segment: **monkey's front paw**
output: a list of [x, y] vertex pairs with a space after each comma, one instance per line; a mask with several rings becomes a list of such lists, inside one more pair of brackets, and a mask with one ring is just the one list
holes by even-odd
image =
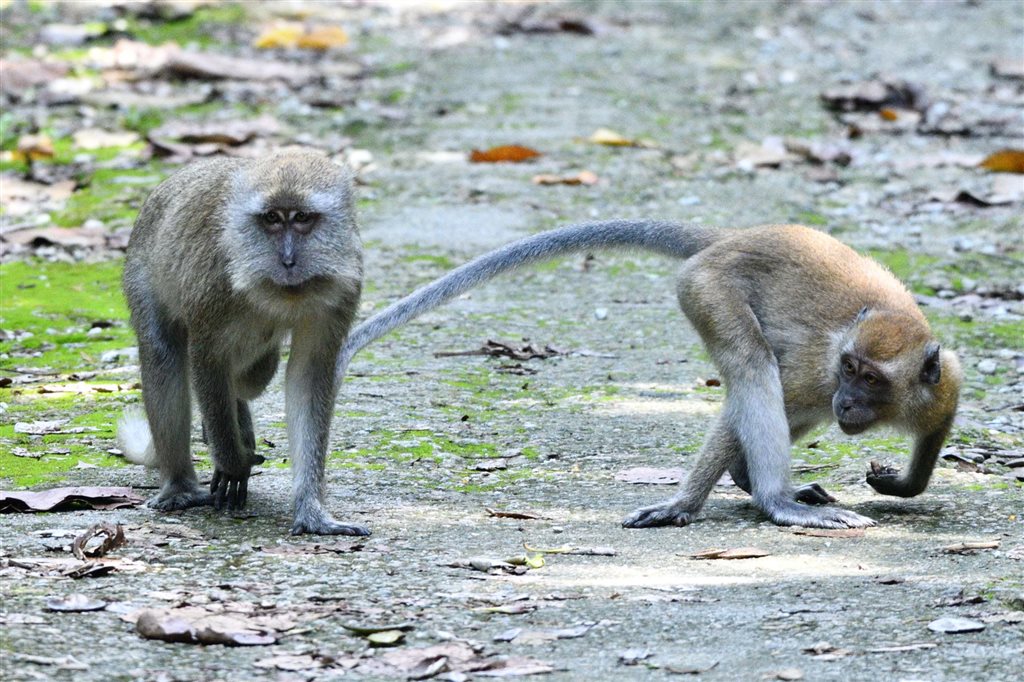
[[210, 489], [213, 506], [217, 509], [239, 510], [243, 509], [247, 500], [247, 488], [250, 471], [247, 467], [244, 473], [230, 474], [219, 469], [215, 469], [211, 480]]
[[633, 512], [622, 521], [622, 526], [626, 528], [640, 528], [664, 526], [685, 526], [690, 524], [694, 518], [694, 514], [679, 509], [671, 503], [663, 503], [638, 509]]
[[873, 489], [881, 494], [892, 496], [907, 497], [909, 495], [904, 486], [901, 479], [899, 470], [892, 467], [875, 461], [871, 461], [869, 470], [866, 475], [866, 481]]
[[813, 505], [823, 505], [838, 502], [837, 498], [828, 493], [822, 486], [817, 483], [812, 483], [796, 488], [794, 492], [794, 499], [798, 502]]

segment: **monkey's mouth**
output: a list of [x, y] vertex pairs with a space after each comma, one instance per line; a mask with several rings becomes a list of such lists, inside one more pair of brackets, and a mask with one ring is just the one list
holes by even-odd
[[326, 277], [315, 276], [301, 281], [275, 280], [270, 281], [271, 286], [287, 298], [296, 298], [316, 293], [325, 289], [330, 285], [330, 279]]
[[848, 435], [857, 435], [867, 430], [872, 425], [872, 421], [863, 421], [859, 422], [853, 421], [839, 421], [838, 424], [843, 432]]

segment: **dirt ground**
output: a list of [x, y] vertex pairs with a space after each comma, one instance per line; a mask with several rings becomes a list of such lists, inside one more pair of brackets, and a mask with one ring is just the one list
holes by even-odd
[[[371, 525], [369, 539], [291, 537], [281, 378], [254, 406], [265, 464], [250, 484], [249, 514], [236, 518], [206, 509], [163, 515], [144, 508], [3, 516], [3, 677], [10, 680], [482, 679], [487, 674], [546, 672], [551, 680], [657, 679], [690, 675], [709, 680], [1017, 680], [1024, 656], [1024, 492], [1006, 462], [1023, 456], [1021, 339], [962, 331], [965, 318], [982, 330], [1021, 321], [1021, 300], [968, 294], [1020, 285], [1021, 202], [989, 206], [948, 199], [960, 189], [982, 195], [992, 175], [927, 159], [1020, 146], [1024, 106], [1021, 82], [994, 77], [988, 63], [1001, 56], [1021, 59], [1024, 18], [1019, 2], [960, 3], [609, 3], [547, 7], [543, 17], [582, 16], [598, 34], [499, 32], [494, 27], [519, 9], [480, 3], [407, 11], [381, 6], [332, 9], [345, 23], [388, 39], [363, 43], [366, 58], [382, 69], [363, 85], [367, 101], [401, 89], [400, 116], [355, 135], [374, 160], [362, 172], [360, 221], [367, 250], [365, 310], [375, 309], [474, 255], [519, 236], [580, 220], [647, 216], [741, 226], [770, 222], [810, 222], [859, 249], [912, 255], [907, 276], [944, 341], [960, 353], [968, 376], [963, 405], [947, 453], [982, 465], [943, 460], [926, 494], [907, 500], [881, 498], [862, 481], [869, 459], [903, 463], [907, 441], [887, 433], [848, 439], [835, 428], [819, 431], [793, 449], [797, 479], [819, 481], [848, 507], [880, 523], [855, 537], [803, 535], [769, 524], [734, 486], [719, 485], [698, 522], [687, 528], [625, 530], [621, 517], [674, 492], [671, 486], [624, 483], [615, 474], [638, 467], [686, 468], [723, 396], [713, 367], [674, 303], [671, 262], [650, 256], [596, 253], [506, 276], [392, 334], [356, 358], [338, 399], [329, 476], [329, 505], [337, 517]], [[934, 101], [949, 101], [969, 129], [964, 135], [867, 129], [858, 137], [819, 99], [822, 91], [876, 74], [921, 85]], [[129, 619], [140, 610], [176, 607], [235, 615], [278, 635], [265, 646], [196, 645], [143, 639]], [[98, 522], [122, 523], [129, 544], [111, 553], [117, 572], [74, 581], [39, 568], [78, 533]], [[853, 156], [848, 165], [790, 157], [774, 168], [745, 159], [743, 148], [771, 136], [840, 145]], [[523, 361], [433, 353], [477, 349], [488, 339], [560, 350], [556, 357]], [[156, 486], [154, 474], [133, 466], [75, 472], [74, 485]], [[545, 152], [531, 164], [469, 164], [466, 150], [521, 143]], [[73, 614], [47, 610], [46, 600], [77, 593], [107, 602], [106, 610]], [[601, 178], [595, 186], [538, 186], [530, 180], [539, 173], [574, 174], [585, 169]], [[523, 547], [577, 551], [543, 553], [544, 566], [476, 570], [529, 552]], [[398, 646], [372, 646], [351, 624], [404, 630]], [[698, 561], [689, 555], [711, 549], [763, 549], [766, 557]], [[651, 144], [614, 148], [585, 141], [599, 127]], [[949, 617], [970, 619], [985, 629], [961, 633], [933, 632], [928, 625]], [[331, 124], [313, 117], [296, 137], [315, 141]], [[969, 288], [956, 264], [980, 262]], [[944, 550], [965, 541], [984, 544], [982, 550]], [[487, 509], [539, 518], [493, 517]], [[1010, 120], [993, 133], [985, 120]]]

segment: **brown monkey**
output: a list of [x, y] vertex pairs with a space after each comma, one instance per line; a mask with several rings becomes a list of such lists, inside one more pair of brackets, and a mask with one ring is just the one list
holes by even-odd
[[[287, 149], [260, 160], [220, 159], [187, 166], [157, 187], [144, 204], [130, 238], [123, 283], [139, 345], [145, 416], [127, 413], [119, 426], [119, 438], [128, 458], [159, 467], [163, 485], [149, 505], [165, 511], [203, 504], [240, 508], [245, 504], [251, 467], [255, 461], [255, 441], [248, 401], [261, 393], [275, 374], [284, 337], [290, 333], [291, 343], [285, 384], [289, 450], [294, 469], [294, 533], [367, 535], [365, 526], [335, 522], [323, 508], [324, 462], [337, 385], [333, 368], [358, 306], [362, 283], [362, 248], [355, 221], [351, 173], [317, 151]], [[197, 398], [214, 467], [210, 493], [201, 490], [190, 457], [190, 384]]]
[[818, 486], [790, 487], [789, 444], [820, 422], [834, 418], [846, 433], [859, 433], [872, 426], [889, 424], [915, 436], [912, 461], [904, 474], [874, 467], [866, 481], [881, 494], [915, 496], [925, 489], [954, 417], [962, 378], [958, 361], [954, 353], [941, 350], [910, 293], [888, 270], [827, 235], [802, 226], [773, 225], [743, 230], [718, 230], [696, 226], [641, 220], [581, 224], [525, 238], [478, 258], [407, 296], [354, 329], [338, 360], [339, 375], [359, 349], [412, 318], [505, 271], [564, 254], [605, 247], [643, 249], [684, 260], [677, 290], [682, 311], [696, 328], [723, 378], [727, 391], [724, 407], [679, 492], [669, 500], [634, 511], [622, 523], [628, 527], [690, 524], [717, 480], [727, 468], [739, 486], [752, 495], [754, 504], [778, 524], [834, 528], [874, 525], [873, 520], [848, 510], [804, 504], [835, 501]]

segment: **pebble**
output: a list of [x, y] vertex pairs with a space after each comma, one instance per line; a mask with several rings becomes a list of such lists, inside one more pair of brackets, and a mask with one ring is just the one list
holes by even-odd
[[928, 624], [928, 629], [937, 632], [949, 634], [954, 634], [975, 632], [979, 632], [985, 629], [985, 624], [979, 621], [957, 617], [944, 617], [933, 621]]
[[998, 367], [997, 363], [993, 360], [989, 359], [985, 359], [978, 362], [976, 367], [979, 373], [987, 375], [994, 375]]
[[597, 308], [594, 312], [595, 319], [599, 320], [603, 320], [607, 318], [608, 314], [608, 310], [605, 308]]

